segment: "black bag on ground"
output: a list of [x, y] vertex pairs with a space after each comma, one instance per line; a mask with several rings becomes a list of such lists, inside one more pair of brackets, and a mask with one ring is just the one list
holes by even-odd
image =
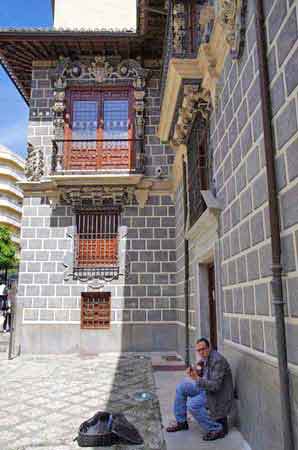
[[143, 444], [143, 440], [137, 430], [125, 417], [122, 413], [113, 414], [113, 415], [108, 412], [98, 412], [91, 418], [84, 422], [80, 425], [78, 435], [75, 439], [80, 447], [109, 447], [116, 444], [137, 445]]

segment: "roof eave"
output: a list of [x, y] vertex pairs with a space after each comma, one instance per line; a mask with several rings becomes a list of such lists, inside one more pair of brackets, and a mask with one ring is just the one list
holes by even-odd
[[8, 65], [0, 53], [0, 64], [3, 68], [6, 73], [12, 82], [15, 86], [17, 90], [23, 98], [28, 107], [30, 103], [30, 97], [29, 99], [26, 93], [23, 89], [17, 78], [14, 73], [10, 70]]
[[78, 39], [82, 40], [87, 39], [97, 39], [101, 37], [107, 37], [119, 39], [120, 38], [136, 38], [141, 37], [137, 32], [128, 30], [90, 30], [76, 29], [72, 30], [62, 29], [0, 29], [0, 41], [13, 39], [22, 41], [28, 39], [41, 39], [58, 38], [59, 40]]

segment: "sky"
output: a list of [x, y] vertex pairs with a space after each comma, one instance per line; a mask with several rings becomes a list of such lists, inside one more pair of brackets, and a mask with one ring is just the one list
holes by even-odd
[[[26, 156], [27, 148], [27, 131], [29, 110], [25, 102], [0, 65], [0, 143], [8, 148], [24, 157]], [[0, 0], [0, 28], [13, 27], [13, 28], [36, 27], [47, 27], [52, 26], [52, 21], [51, 0]]]

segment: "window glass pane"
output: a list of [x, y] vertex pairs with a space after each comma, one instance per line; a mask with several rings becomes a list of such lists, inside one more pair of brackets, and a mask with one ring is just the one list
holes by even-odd
[[73, 104], [72, 134], [72, 139], [85, 140], [92, 139], [96, 139], [96, 131], [98, 127], [98, 105], [96, 101], [81, 101], [74, 101]]
[[[104, 139], [114, 139], [119, 140], [128, 138], [128, 100], [105, 100], [104, 103]], [[116, 146], [114, 142], [113, 147]]]

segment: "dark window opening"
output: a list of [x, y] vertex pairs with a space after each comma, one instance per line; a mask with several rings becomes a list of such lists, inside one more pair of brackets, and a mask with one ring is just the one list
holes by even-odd
[[206, 205], [201, 194], [201, 190], [208, 190], [210, 187], [211, 166], [210, 159], [208, 152], [208, 126], [200, 117], [194, 124], [188, 142], [188, 179], [189, 201], [189, 215], [190, 227], [194, 224], [206, 209]]

